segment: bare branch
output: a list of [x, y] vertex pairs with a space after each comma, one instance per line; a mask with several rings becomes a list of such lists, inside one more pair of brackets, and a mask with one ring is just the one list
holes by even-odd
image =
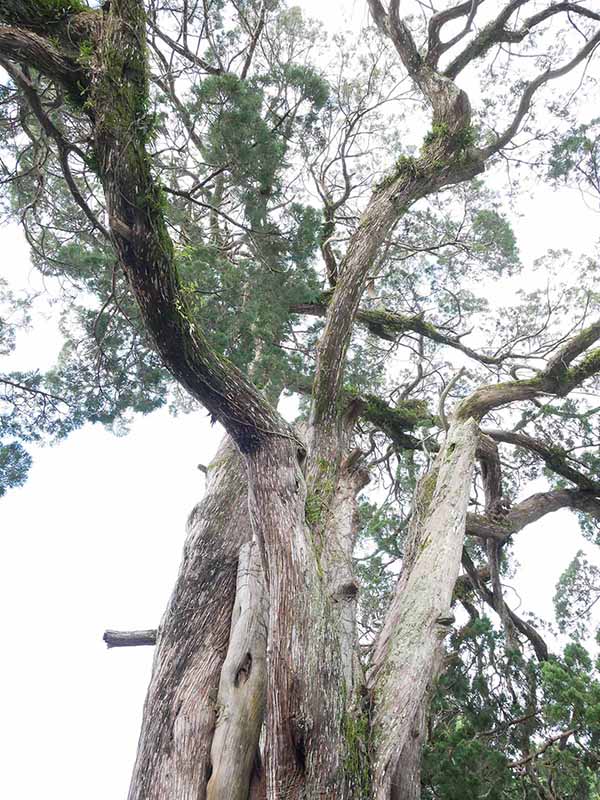
[[530, 0], [513, 0], [500, 13], [496, 18], [483, 28], [479, 34], [452, 62], [444, 72], [447, 77], [454, 79], [469, 63], [482, 56], [494, 46], [503, 42], [518, 43], [528, 36], [533, 28], [553, 16], [560, 13], [574, 13], [592, 19], [600, 21], [600, 15], [576, 3], [568, 2], [555, 3], [526, 19], [519, 29], [509, 30], [504, 28], [510, 17], [521, 7]]
[[68, 143], [61, 132], [46, 113], [34, 86], [27, 75], [20, 69], [0, 56], [0, 64], [10, 75], [25, 97], [29, 106], [45, 133], [56, 144], [58, 159], [67, 185], [74, 199], [94, 228], [100, 232], [106, 239], [110, 239], [110, 235], [107, 229], [101, 223], [84, 198], [72, 174], [69, 162], [69, 152], [77, 152], [80, 158], [85, 162], [85, 155], [76, 147]]
[[[510, 621], [511, 624], [528, 638], [534, 650], [539, 661], [544, 661], [548, 659], [548, 648], [545, 642], [533, 626], [518, 616], [514, 611], [503, 603], [502, 611]], [[496, 602], [494, 595], [488, 588], [480, 576], [480, 570], [477, 570], [466, 550], [463, 550], [462, 559], [462, 564], [470, 579], [473, 586], [482, 599], [501, 616], [502, 616]]]
[[513, 14], [530, 0], [511, 0], [490, 23], [486, 25], [483, 29], [452, 62], [443, 73], [452, 80], [473, 60], [485, 54], [491, 47], [500, 42], [511, 41], [512, 32], [505, 29], [505, 25]]
[[600, 482], [594, 480], [575, 469], [568, 464], [568, 454], [559, 448], [550, 446], [525, 434], [506, 431], [485, 429], [484, 433], [496, 441], [515, 445], [538, 455], [550, 469], [571, 481], [582, 490], [594, 492], [600, 495]]
[[155, 35], [171, 48], [175, 52], [189, 61], [195, 66], [212, 75], [219, 75], [223, 73], [222, 69], [212, 65], [196, 55], [186, 46], [182, 45], [175, 41], [169, 36], [157, 25], [149, 18], [149, 26]]
[[376, 23], [382, 32], [391, 38], [409, 75], [415, 82], [432, 107], [433, 113], [433, 125], [445, 125], [450, 135], [469, 127], [471, 115], [471, 108], [467, 94], [445, 75], [440, 74], [428, 63], [420, 55], [412, 34], [400, 15], [400, 0], [392, 0], [387, 15], [379, 2], [369, 2], [370, 9]]
[[[477, 10], [484, 0], [466, 0], [466, 2], [434, 14], [430, 19], [428, 29], [428, 49], [426, 61], [431, 67], [436, 67], [442, 54], [457, 44], [471, 29]], [[462, 15], [467, 17], [464, 28], [447, 42], [441, 42], [440, 35], [443, 26], [452, 20], [459, 19]]]
[[569, 737], [576, 733], [577, 729], [571, 728], [549, 738], [540, 748], [521, 759], [507, 764], [511, 768], [519, 768], [529, 763], [543, 754], [549, 747], [557, 742], [566, 742]]
[[367, 0], [371, 13], [376, 24], [382, 34], [386, 36], [390, 35], [388, 26], [389, 22], [387, 13], [382, 3], [378, 0]]
[[591, 56], [600, 43], [600, 30], [598, 30], [572, 59], [561, 67], [547, 70], [528, 83], [522, 93], [518, 108], [510, 125], [498, 136], [493, 144], [478, 151], [480, 157], [485, 160], [500, 150], [509, 143], [518, 131], [524, 118], [529, 111], [534, 95], [540, 87], [567, 74], [586, 59]]
[[446, 432], [448, 429], [448, 422], [445, 413], [445, 403], [448, 396], [452, 389], [461, 378], [465, 371], [464, 367], [461, 367], [455, 375], [450, 379], [440, 395], [438, 407], [438, 413], [442, 427]]
[[584, 490], [558, 489], [534, 494], [512, 507], [504, 517], [489, 518], [483, 515], [467, 514], [466, 534], [476, 536], [485, 539], [491, 538], [503, 543], [527, 526], [537, 521], [550, 513], [565, 508], [570, 508], [587, 513], [600, 520], [600, 500], [594, 492]]
[[[513, 353], [505, 353], [499, 356], [488, 356], [464, 345], [457, 336], [451, 336], [442, 332], [432, 324], [425, 321], [422, 315], [403, 315], [388, 311], [359, 308], [356, 314], [356, 321], [365, 324], [372, 334], [388, 341], [395, 341], [398, 335], [410, 331], [417, 333], [428, 339], [448, 346], [460, 351], [466, 355], [482, 364], [498, 366], [508, 359], [513, 357]], [[325, 302], [294, 304], [290, 310], [294, 313], [316, 316], [326, 316], [327, 306]]]
[[156, 644], [157, 634], [157, 629], [147, 629], [149, 630], [129, 631], [106, 630], [103, 635], [103, 640], [106, 644], [108, 648], [123, 647], [152, 646]]

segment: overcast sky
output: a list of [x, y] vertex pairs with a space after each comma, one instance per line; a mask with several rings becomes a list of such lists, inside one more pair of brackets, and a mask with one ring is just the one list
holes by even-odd
[[[34, 448], [34, 465], [25, 488], [10, 491], [0, 503], [0, 583], [4, 656], [1, 662], [2, 705], [0, 795], [15, 800], [54, 796], [63, 800], [106, 800], [125, 797], [136, 746], [143, 700], [151, 668], [152, 648], [106, 650], [100, 636], [106, 627], [126, 629], [156, 627], [176, 577], [187, 514], [202, 495], [203, 477], [196, 464], [208, 463], [220, 437], [218, 426], [211, 427], [202, 413], [174, 418], [161, 411], [135, 421], [128, 436], [118, 439], [99, 426], [87, 426], [51, 449]], [[517, 584], [523, 608], [547, 615], [557, 577], [582, 544], [574, 519], [564, 510], [518, 534], [517, 556], [522, 566]], [[575, 191], [547, 192], [523, 201], [520, 246], [527, 260], [541, 255], [548, 246], [591, 250], [598, 219], [586, 213]], [[60, 344], [50, 308], [42, 303], [34, 330], [21, 337], [7, 368], [43, 368], [52, 363]], [[39, 286], [32, 273], [22, 235], [15, 227], [0, 229], [1, 275], [17, 286]], [[300, 4], [332, 26], [338, 24], [340, 6], [354, 12], [354, 25], [366, 19], [366, 1], [351, 0], [341, 3], [306, 0]]]

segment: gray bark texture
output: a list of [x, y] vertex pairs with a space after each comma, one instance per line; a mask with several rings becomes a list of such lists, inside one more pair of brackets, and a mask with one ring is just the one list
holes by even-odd
[[374, 719], [375, 757], [374, 768], [374, 797], [378, 800], [389, 800], [399, 761], [418, 711], [424, 702], [444, 640], [453, 621], [451, 607], [452, 595], [459, 572], [464, 539], [466, 515], [479, 430], [474, 420], [458, 420], [451, 424], [446, 441], [429, 476], [423, 481], [416, 499], [418, 532], [415, 538], [418, 543], [413, 562], [406, 577], [401, 579], [385, 624], [377, 643], [370, 683], [375, 700]]
[[251, 540], [252, 534], [247, 505], [247, 494], [243, 462], [230, 439], [226, 439], [208, 469], [205, 498], [190, 514], [183, 558], [175, 588], [159, 628], [152, 675], [144, 708], [141, 736], [128, 800], [204, 800], [211, 769], [211, 743], [217, 716], [219, 684], [230, 638], [231, 619], [235, 601], [240, 549]]
[[246, 800], [259, 760], [259, 741], [265, 710], [266, 672], [267, 600], [259, 548], [256, 542], [249, 542], [241, 546], [238, 566], [235, 603], [232, 616], [228, 651], [222, 667], [217, 698], [217, 721], [211, 748], [212, 773], [207, 788], [207, 800], [226, 797], [232, 800]]

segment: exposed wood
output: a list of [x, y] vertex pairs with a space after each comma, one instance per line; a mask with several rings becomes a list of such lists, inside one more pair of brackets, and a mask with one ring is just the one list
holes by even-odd
[[228, 651], [221, 672], [217, 700], [217, 721], [211, 749], [212, 772], [207, 788], [207, 800], [247, 800], [254, 767], [258, 757], [259, 739], [265, 711], [266, 691], [266, 663], [267, 599], [259, 549], [256, 542], [249, 542], [241, 547], [237, 574], [236, 595], [232, 618]]
[[216, 704], [220, 675], [229, 640], [232, 609], [234, 604], [240, 547], [251, 539], [252, 533], [247, 507], [247, 491], [243, 463], [231, 440], [224, 440], [209, 468], [205, 496], [190, 516], [182, 563], [172, 596], [159, 628], [152, 675], [145, 703], [138, 751], [129, 793], [129, 800], [204, 800], [211, 768], [210, 751], [216, 719]]
[[441, 646], [436, 653], [436, 660], [433, 666], [425, 700], [417, 709], [404, 745], [399, 757], [395, 776], [390, 789], [390, 800], [420, 800], [422, 795], [421, 774], [422, 752], [427, 740], [427, 723], [429, 716], [430, 702], [436, 688], [436, 683], [444, 665], [444, 650]]
[[107, 629], [103, 635], [103, 640], [106, 644], [108, 648], [121, 647], [152, 646], [156, 644], [157, 634], [156, 629], [152, 629], [135, 631], [120, 631]]

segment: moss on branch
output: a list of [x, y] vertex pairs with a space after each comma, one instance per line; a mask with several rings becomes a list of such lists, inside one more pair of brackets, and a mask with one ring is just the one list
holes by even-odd
[[401, 401], [395, 406], [391, 406], [382, 399], [371, 394], [360, 397], [361, 409], [361, 415], [389, 437], [396, 446], [402, 449], [413, 449], [420, 448], [421, 444], [419, 440], [407, 433], [418, 427], [429, 427], [435, 424], [436, 419], [430, 412], [425, 401], [421, 400], [407, 400]]
[[463, 165], [469, 160], [469, 151], [473, 146], [477, 137], [475, 129], [470, 125], [452, 131], [447, 123], [433, 123], [432, 128], [425, 137], [421, 153], [419, 158], [403, 154], [396, 161], [393, 169], [376, 184], [374, 190], [380, 191], [394, 184], [402, 182], [408, 184], [418, 180], [432, 177], [443, 170], [458, 165]]
[[352, 792], [351, 796], [357, 800], [366, 800], [371, 797], [372, 781], [369, 750], [371, 724], [368, 711], [361, 709], [356, 709], [352, 711], [346, 711], [343, 718], [343, 728], [346, 746], [344, 765], [345, 776], [348, 788]]
[[557, 392], [560, 396], [562, 389], [566, 393], [586, 379], [600, 372], [600, 348], [596, 348], [589, 353], [577, 365], [566, 370], [563, 376], [559, 377], [560, 386]]

